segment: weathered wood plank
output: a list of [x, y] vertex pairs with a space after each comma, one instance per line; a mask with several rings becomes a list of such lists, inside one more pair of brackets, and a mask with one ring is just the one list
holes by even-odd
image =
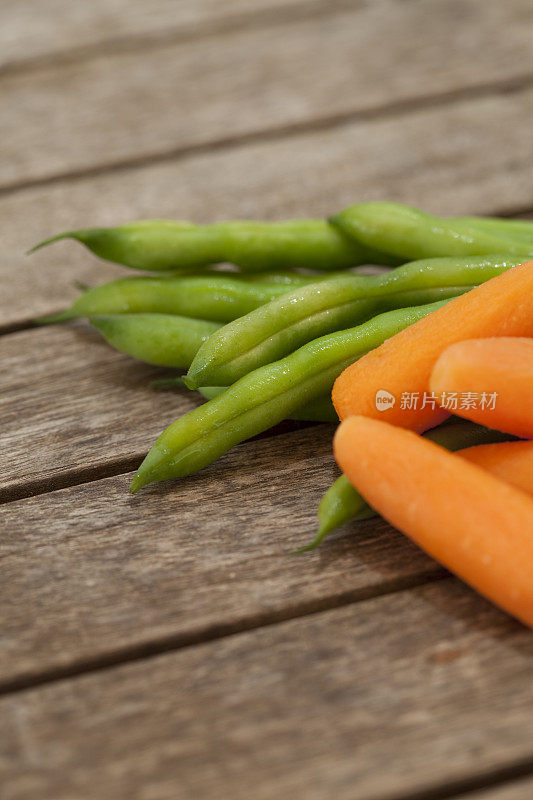
[[275, 219], [293, 216], [325, 215], [361, 199], [392, 199], [418, 205], [437, 213], [490, 213], [532, 204], [533, 141], [523, 120], [533, 108], [533, 90], [523, 90], [515, 93], [461, 101], [445, 108], [429, 108], [394, 118], [359, 122], [264, 143], [258, 143], [146, 167], [33, 189], [0, 198], [0, 225], [2, 229], [2, 294], [0, 324], [6, 325], [61, 307], [76, 295], [71, 283], [75, 278], [92, 283], [116, 276], [119, 269], [96, 260], [75, 243], [64, 242], [26, 258], [24, 250], [49, 234], [70, 228], [112, 224], [143, 217], [190, 218], [198, 222], [242, 217]]
[[[350, 526], [313, 554], [297, 557], [289, 554], [310, 539], [315, 529], [317, 501], [338, 473], [331, 454], [332, 426], [326, 425], [242, 445], [209, 469], [185, 481], [150, 488], [134, 498], [127, 495], [127, 474], [0, 506], [0, 604], [4, 610], [0, 643], [0, 683], [28, 680], [28, 676], [72, 668], [79, 663], [124, 658], [139, 650], [162, 648], [161, 642], [187, 643], [344, 602], [441, 574], [441, 570], [403, 537], [380, 520]], [[137, 418], [140, 429], [146, 426], [141, 417]]]
[[158, 433], [173, 419], [198, 404], [198, 395], [185, 392], [158, 392], [149, 387], [149, 382], [167, 372], [141, 364], [114, 351], [88, 326], [35, 330], [13, 334], [1, 339], [0, 360], [2, 373], [5, 377], [0, 398], [0, 427], [2, 434], [0, 497], [9, 496], [22, 485], [30, 491], [44, 491], [74, 473], [90, 474], [113, 463], [133, 461], [152, 444]]
[[65, 800], [69, 798], [140, 798], [208, 800], [223, 797], [265, 800], [288, 796], [303, 800], [354, 800], [382, 800], [409, 797], [490, 773], [533, 755], [533, 685], [531, 681], [532, 634], [450, 579], [440, 584], [353, 605], [75, 679], [4, 698], [1, 704], [4, 734], [2, 743], [3, 797], [7, 800]]
[[301, 19], [286, 22], [282, 16], [268, 25], [219, 35], [214, 39], [184, 42], [143, 51], [107, 53], [91, 60], [45, 68], [36, 73], [6, 76], [0, 83], [0, 92], [10, 112], [4, 121], [0, 186], [152, 157], [186, 148], [360, 111], [489, 83], [528, 77], [533, 7], [529, 0], [485, 0], [412, 0], [408, 4], [381, 0], [370, 4], [357, 3], [353, 9], [308, 19], [303, 6]]
[[[253, 15], [265, 10], [283, 11], [288, 0], [224, 0], [223, 5], [217, 0], [151, 0], [150, 4], [137, 0], [93, 0], [89, 3], [73, 3], [68, 0], [47, 0], [46, 5], [37, 4], [32, 0], [2, 0], [0, 34], [0, 68], [12, 68], [29, 60], [51, 57], [74, 51], [84, 52], [88, 49], [103, 46], [115, 47], [132, 38], [177, 36], [187, 33], [194, 35], [197, 25], [203, 29], [231, 19], [238, 23], [240, 14]], [[308, 5], [310, 0], [291, 0], [289, 6]]]

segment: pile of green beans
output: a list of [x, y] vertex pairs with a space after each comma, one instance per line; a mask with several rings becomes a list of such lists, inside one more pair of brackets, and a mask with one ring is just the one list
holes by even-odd
[[277, 424], [307, 402], [328, 393], [339, 374], [351, 363], [399, 331], [444, 305], [440, 302], [429, 305], [391, 311], [374, 318], [360, 326], [316, 339], [283, 359], [255, 370], [242, 378], [217, 397], [184, 415], [169, 426], [159, 437], [141, 465], [130, 487], [133, 493], [151, 482], [190, 475], [213, 462], [235, 445]]
[[502, 256], [475, 258], [438, 258], [412, 262], [380, 275], [364, 275], [344, 274], [302, 287], [281, 295], [246, 315], [238, 318], [221, 328], [204, 343], [194, 358], [187, 376], [187, 384], [192, 388], [202, 385], [228, 385], [258, 367], [279, 359], [308, 342], [323, 335], [352, 326], [379, 313], [401, 307], [426, 304], [458, 295], [510, 268], [519, 262]]
[[[174, 384], [198, 390], [207, 401], [168, 426], [148, 453], [132, 483], [132, 493], [154, 481], [186, 476], [203, 468], [237, 444], [288, 418], [321, 421], [338, 421], [329, 395], [334, 380], [347, 366], [391, 336], [457, 296], [533, 255], [533, 222], [462, 216], [442, 218], [397, 203], [363, 202], [349, 207], [327, 220], [302, 219], [279, 222], [236, 221], [202, 225], [179, 221], [153, 220], [62, 233], [37, 245], [34, 250], [62, 239], [75, 239], [101, 258], [136, 269], [165, 274], [123, 278], [84, 291], [67, 311], [41, 319], [41, 323], [63, 322], [85, 316], [114, 348], [153, 365], [189, 370], [185, 377], [171, 379]], [[374, 513], [342, 475], [324, 495], [319, 510], [319, 531], [309, 548], [317, 545], [327, 534], [349, 520], [366, 518]], [[426, 435], [450, 449], [501, 439], [501, 434], [464, 422], [445, 425]], [[395, 268], [376, 275], [357, 274], [352, 268], [368, 264]], [[213, 268], [218, 264], [233, 264], [232, 270]]]

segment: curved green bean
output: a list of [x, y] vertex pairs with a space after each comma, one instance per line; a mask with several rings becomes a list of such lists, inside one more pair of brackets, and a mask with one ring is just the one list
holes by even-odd
[[363, 246], [323, 220], [310, 220], [303, 219], [278, 222], [240, 221], [198, 225], [188, 222], [164, 220], [152, 220], [129, 223], [118, 227], [98, 228], [65, 232], [39, 243], [31, 252], [56, 241], [69, 238], [77, 240], [101, 258], [133, 268], [152, 271], [199, 269], [211, 264], [229, 262], [248, 272], [284, 270], [298, 268], [331, 271], [366, 263], [387, 264], [398, 263], [396, 259]]
[[92, 316], [90, 322], [115, 349], [147, 363], [160, 366], [187, 368], [201, 344], [219, 327], [218, 323], [174, 315], [148, 314], [119, 314]]
[[219, 274], [183, 277], [149, 276], [118, 279], [87, 290], [76, 299], [70, 308], [60, 313], [37, 320], [40, 324], [61, 323], [75, 318], [106, 314], [156, 313], [173, 314], [200, 319], [222, 322], [228, 322], [251, 311], [298, 286], [305, 285], [316, 279], [309, 278], [291, 284], [283, 283], [265, 283], [242, 281], [241, 278]]
[[132, 493], [152, 482], [190, 475], [211, 463], [235, 445], [277, 424], [306, 402], [325, 394], [344, 368], [394, 334], [442, 306], [442, 302], [429, 305], [387, 312], [355, 328], [322, 337], [308, 344], [281, 360], [260, 368], [242, 378], [220, 395], [172, 423], [160, 436], [142, 463], [130, 487]]
[[451, 220], [469, 224], [484, 230], [498, 234], [502, 234], [531, 243], [533, 243], [533, 221], [527, 220], [503, 218], [491, 217], [471, 217], [464, 216], [460, 217], [450, 217]]
[[498, 253], [525, 258], [533, 252], [533, 247], [519, 235], [513, 234], [512, 229], [497, 225], [490, 226], [485, 223], [466, 218], [443, 218], [427, 214], [417, 209], [394, 203], [380, 202], [367, 202], [349, 207], [330, 219], [331, 223], [348, 236], [368, 247], [378, 247], [391, 255], [407, 260], [446, 256], [472, 256]]
[[[370, 507], [345, 476], [341, 474], [323, 496], [320, 502], [318, 510], [319, 526], [317, 534], [311, 543], [302, 548], [300, 552], [313, 549], [321, 543], [326, 536], [344, 524], [354, 520], [363, 520], [376, 515], [375, 511]], [[470, 421], [453, 419], [436, 428], [426, 432], [424, 436], [451, 451], [455, 451], [472, 446], [496, 442], [507, 441], [513, 437], [495, 430], [487, 428]]]
[[[334, 422], [338, 423], [339, 419], [332, 402], [330, 393], [313, 399], [294, 411], [287, 419], [302, 421], [327, 422]], [[169, 378], [154, 381], [150, 384], [157, 387], [169, 387], [188, 388], [180, 375], [177, 377]], [[198, 387], [197, 391], [207, 400], [211, 400], [226, 391], [228, 387], [212, 386], [210, 387]]]
[[519, 261], [503, 256], [486, 256], [475, 258], [438, 258], [411, 262], [381, 275], [358, 275], [345, 273], [290, 291], [221, 328], [202, 345], [192, 363], [187, 376], [187, 383], [193, 388], [199, 385], [224, 385], [232, 383], [247, 373], [265, 364], [279, 359], [317, 337], [357, 324], [378, 313], [396, 308], [428, 303], [456, 296], [514, 266]]
[[[290, 415], [289, 419], [304, 421], [327, 422], [334, 422], [338, 423], [339, 419], [332, 402], [330, 393], [314, 398], [297, 409]], [[207, 400], [211, 400], [226, 391], [228, 387], [200, 387], [196, 390]]]

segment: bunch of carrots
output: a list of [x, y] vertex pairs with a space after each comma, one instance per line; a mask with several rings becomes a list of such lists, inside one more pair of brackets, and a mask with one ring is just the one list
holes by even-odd
[[[533, 394], [533, 260], [513, 268], [452, 301], [392, 337], [347, 368], [334, 384], [332, 399], [341, 422], [334, 439], [335, 458], [348, 479], [377, 512], [479, 592], [528, 625], [533, 626]], [[492, 396], [493, 403], [465, 405], [452, 412], [488, 427], [512, 434], [522, 440], [476, 446], [453, 454], [419, 434], [442, 422], [450, 414], [446, 399], [458, 393]], [[414, 396], [430, 395], [431, 402], [413, 405], [397, 402], [405, 392]], [[384, 407], [375, 401], [382, 391], [393, 400]]]

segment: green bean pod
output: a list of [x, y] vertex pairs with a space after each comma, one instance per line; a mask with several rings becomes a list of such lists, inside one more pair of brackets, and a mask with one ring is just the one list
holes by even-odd
[[463, 257], [498, 253], [510, 256], [517, 256], [524, 261], [533, 251], [533, 244], [502, 225], [492, 225], [466, 218], [443, 218], [427, 214], [417, 209], [395, 203], [369, 202], [350, 206], [330, 219], [331, 224], [366, 247], [379, 248], [393, 256], [407, 260], [447, 256]]
[[[304, 421], [327, 422], [340, 422], [332, 402], [330, 392], [324, 395], [314, 398], [296, 410], [290, 415], [289, 419]], [[227, 390], [228, 387], [218, 387], [199, 387], [197, 390], [205, 399], [210, 400], [218, 396]]]
[[[323, 496], [320, 502], [318, 510], [319, 526], [317, 534], [311, 543], [301, 548], [301, 552], [313, 549], [321, 543], [326, 536], [341, 526], [353, 520], [362, 520], [375, 516], [376, 512], [370, 507], [349, 481], [345, 475], [341, 474]], [[513, 437], [495, 430], [487, 428], [470, 421], [454, 418], [436, 428], [426, 432], [424, 436], [452, 452], [458, 450], [472, 446], [507, 441]]]
[[463, 216], [461, 217], [452, 217], [451, 220], [476, 227], [485, 231], [507, 236], [520, 240], [526, 243], [533, 244], [533, 221], [528, 220], [488, 217], [473, 217]]
[[185, 277], [148, 276], [118, 279], [87, 290], [76, 299], [66, 311], [37, 320], [40, 324], [61, 323], [75, 318], [106, 314], [156, 313], [179, 315], [198, 319], [227, 322], [245, 314], [299, 286], [305, 285], [315, 279], [309, 278], [289, 284], [280, 282], [268, 284], [244, 281], [239, 278], [220, 274]]
[[[334, 422], [338, 423], [339, 419], [332, 402], [330, 392], [308, 402], [290, 415], [289, 419], [300, 421], [329, 422]], [[159, 379], [151, 382], [151, 386], [165, 388], [169, 387], [188, 388], [180, 375], [172, 378]], [[198, 387], [197, 391], [207, 400], [211, 400], [226, 391], [228, 387]]]
[[[207, 270], [203, 274], [230, 276], [237, 279], [242, 282], [249, 283], [274, 284], [283, 284], [290, 288], [306, 285], [320, 278], [320, 274], [314, 273], [305, 274], [300, 272], [286, 270], [286, 271], [269, 272], [247, 273], [217, 269]], [[335, 273], [326, 273], [325, 277], [330, 276]]]
[[361, 326], [319, 338], [281, 360], [260, 368], [242, 378], [220, 395], [172, 423], [160, 436], [142, 463], [130, 487], [132, 493], [152, 482], [190, 475], [211, 463], [235, 445], [273, 426], [289, 416], [305, 403], [328, 392], [338, 376], [347, 366], [394, 334], [442, 306], [442, 302], [429, 305], [392, 311], [374, 318]]
[[133, 268], [151, 271], [200, 269], [212, 264], [227, 262], [236, 265], [246, 272], [274, 271], [300, 268], [324, 271], [338, 270], [365, 263], [388, 264], [398, 263], [396, 259], [363, 246], [323, 220], [302, 219], [279, 222], [238, 221], [201, 225], [181, 221], [155, 220], [132, 222], [118, 227], [98, 228], [65, 232], [39, 243], [31, 252], [56, 241], [69, 238], [77, 240], [101, 258]]
[[114, 314], [94, 316], [90, 318], [90, 322], [114, 348], [137, 359], [153, 365], [170, 367], [187, 368], [201, 344], [220, 326], [215, 322], [171, 315], [159, 314]]
[[379, 313], [396, 308], [428, 303], [456, 296], [514, 266], [518, 261], [501, 256], [475, 258], [438, 258], [411, 262], [381, 275], [358, 275], [346, 273], [295, 289], [276, 298], [259, 308], [219, 329], [202, 345], [192, 363], [187, 376], [187, 381], [191, 388], [201, 385], [225, 385], [233, 383], [245, 374], [267, 363], [275, 361], [320, 336], [355, 325]]

